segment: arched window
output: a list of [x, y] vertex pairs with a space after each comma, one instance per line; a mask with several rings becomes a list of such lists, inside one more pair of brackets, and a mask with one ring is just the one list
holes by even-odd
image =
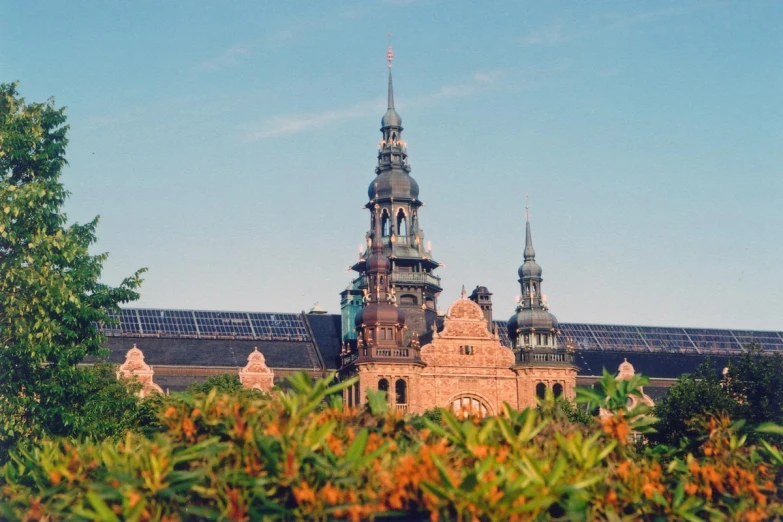
[[360, 404], [360, 387], [358, 382], [354, 384], [354, 406], [358, 407]]
[[386, 237], [390, 236], [390, 221], [389, 216], [385, 208], [381, 217], [381, 223], [382, 237]]
[[406, 217], [404, 212], [402, 208], [399, 208], [397, 215], [397, 234], [401, 236], [408, 236], [407, 230], [407, 226]]
[[388, 393], [389, 387], [389, 382], [386, 378], [381, 378], [378, 382], [378, 390], [383, 392]]
[[543, 383], [539, 382], [536, 386], [536, 396], [541, 399], [545, 398], [546, 390], [546, 385]]
[[400, 296], [400, 304], [416, 305], [418, 301], [417, 296], [410, 294], [405, 294]]
[[487, 406], [481, 401], [478, 398], [470, 396], [462, 396], [453, 400], [451, 406], [453, 412], [459, 415], [465, 415], [483, 417], [487, 416], [489, 412]]
[[559, 383], [555, 383], [553, 386], [553, 393], [555, 398], [557, 398], [561, 396], [563, 391], [563, 385]]
[[398, 379], [395, 384], [396, 398], [396, 404], [407, 404], [407, 385], [406, 381], [402, 379]]

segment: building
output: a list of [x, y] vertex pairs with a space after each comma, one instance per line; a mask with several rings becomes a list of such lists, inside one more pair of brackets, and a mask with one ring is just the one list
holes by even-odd
[[571, 397], [575, 385], [589, 385], [599, 378], [603, 368], [614, 370], [627, 359], [640, 372], [652, 378], [645, 392], [654, 400], [683, 373], [691, 372], [709, 356], [722, 367], [748, 343], [756, 343], [769, 351], [783, 350], [783, 332], [561, 323], [549, 312], [541, 294], [542, 270], [535, 261], [530, 220], [526, 218], [523, 262], [518, 274], [522, 298], [519, 304], [509, 321], [494, 320], [490, 290], [480, 286], [451, 305], [444, 317], [438, 315], [437, 298], [443, 287], [420, 224], [419, 186], [411, 175], [401, 119], [395, 108], [390, 67], [387, 110], [382, 119], [375, 176], [369, 184], [366, 208], [370, 216], [366, 247], [352, 268], [357, 274], [340, 296], [340, 314], [328, 314], [319, 306], [307, 313], [271, 313], [124, 308], [117, 319], [118, 325], [104, 328], [112, 362], [123, 364], [130, 349], [140, 350], [143, 367], [135, 363], [136, 375], [144, 376], [146, 389], [181, 390], [193, 382], [224, 373], [243, 374], [243, 381], [263, 389], [296, 371], [306, 371], [316, 378], [338, 371], [342, 377], [359, 376], [359, 383], [345, 399], [351, 405], [363, 402], [365, 389], [385, 389], [390, 403], [403, 410], [422, 411], [433, 406], [448, 406], [485, 413], [495, 413], [504, 400], [516, 408], [530, 404], [547, 389]]

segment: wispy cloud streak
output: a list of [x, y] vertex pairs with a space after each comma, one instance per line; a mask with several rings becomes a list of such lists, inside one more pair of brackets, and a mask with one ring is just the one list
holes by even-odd
[[[294, 134], [324, 127], [341, 121], [378, 115], [384, 110], [385, 104], [379, 101], [360, 103], [346, 108], [301, 115], [279, 116], [268, 118], [254, 124], [246, 125], [243, 130], [242, 141], [247, 142], [255, 142], [286, 135]], [[403, 104], [397, 104], [401, 109], [418, 106], [433, 104], [443, 99], [465, 97], [489, 88], [501, 77], [502, 73], [498, 71], [491, 72], [477, 72], [465, 83], [444, 86], [433, 92], [416, 97]]]
[[[585, 37], [610, 31], [622, 29], [645, 23], [650, 23], [695, 11], [696, 7], [672, 7], [660, 9], [632, 12], [614, 12], [601, 14], [580, 22], [568, 24], [561, 20], [531, 31], [518, 39], [523, 46], [553, 46], [565, 44]], [[699, 8], [705, 6], [700, 4]]]
[[205, 61], [200, 64], [200, 69], [211, 71], [215, 71], [231, 67], [235, 67], [239, 65], [242, 58], [246, 57], [251, 54], [251, 48], [245, 45], [237, 45], [225, 50], [213, 58]]

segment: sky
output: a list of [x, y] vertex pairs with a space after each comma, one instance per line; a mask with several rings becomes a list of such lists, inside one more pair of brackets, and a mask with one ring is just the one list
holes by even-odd
[[480, 283], [491, 289], [496, 319], [513, 314], [524, 242], [525, 195], [529, 195], [534, 243], [551, 311], [565, 322], [783, 330], [783, 1], [727, 1], [473, 2], [424, 0], [298, 1], [0, 1], [0, 81], [18, 81], [27, 101], [54, 100], [66, 107], [72, 131], [63, 181], [72, 194], [65, 207], [70, 220], [82, 222], [101, 215], [95, 252], [110, 252], [102, 279], [115, 285], [140, 267], [149, 268], [137, 307], [294, 312], [310, 309], [316, 302], [335, 314], [368, 225], [367, 188], [374, 176], [380, 119], [385, 111], [387, 33], [393, 34], [395, 94], [414, 177], [420, 185], [421, 225], [442, 268], [441, 309]]

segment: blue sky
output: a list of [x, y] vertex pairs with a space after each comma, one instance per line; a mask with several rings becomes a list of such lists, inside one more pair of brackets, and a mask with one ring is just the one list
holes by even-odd
[[269, 311], [306, 311], [317, 301], [334, 313], [369, 221], [363, 206], [371, 179], [385, 98], [387, 32], [393, 32], [395, 92], [413, 171], [425, 203], [420, 222], [442, 267], [441, 309], [459, 296], [460, 288], [484, 284], [493, 292], [496, 317], [512, 315], [524, 240], [524, 195], [530, 195], [534, 241], [552, 310], [562, 321], [783, 330], [783, 151], [783, 3], [768, 1], [547, 2], [369, 1], [356, 2], [154, 2], [150, 1], [0, 2], [0, 81], [18, 80], [28, 101], [53, 97], [67, 107], [72, 131], [64, 182], [73, 193], [66, 207], [70, 218], [82, 222], [100, 214], [98, 251], [111, 252], [103, 277], [113, 285], [141, 266], [149, 269], [138, 306]]

